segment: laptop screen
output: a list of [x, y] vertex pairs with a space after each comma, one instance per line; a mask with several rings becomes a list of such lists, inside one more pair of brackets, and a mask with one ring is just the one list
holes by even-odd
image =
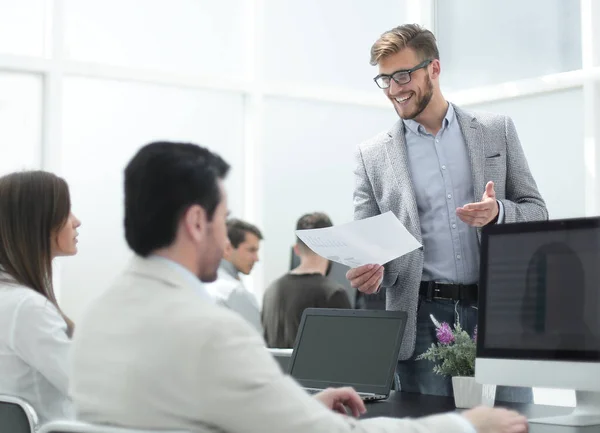
[[305, 387], [352, 386], [362, 392], [378, 392], [367, 388], [388, 388], [391, 384], [406, 320], [406, 314], [402, 312], [339, 310], [308, 310], [304, 313], [303, 322], [296, 342], [290, 373], [297, 380]]

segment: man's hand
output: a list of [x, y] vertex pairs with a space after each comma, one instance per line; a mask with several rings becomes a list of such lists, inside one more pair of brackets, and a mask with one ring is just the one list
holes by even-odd
[[459, 218], [468, 225], [475, 227], [482, 227], [488, 224], [495, 219], [496, 219], [499, 213], [499, 208], [494, 189], [494, 183], [490, 181], [487, 184], [481, 201], [477, 203], [473, 203], [467, 204], [461, 208], [457, 208], [456, 213]]
[[384, 267], [380, 265], [368, 264], [370, 265], [365, 265], [355, 268], [350, 269], [346, 274], [346, 278], [350, 281], [352, 287], [357, 289], [361, 292], [368, 294], [373, 294], [377, 291], [383, 279]]
[[363, 401], [354, 389], [350, 387], [345, 387], [341, 388], [329, 388], [313, 396], [330, 409], [345, 415], [349, 414], [345, 408], [349, 409], [354, 417], [358, 417], [362, 414], [366, 413], [366, 408]]
[[498, 409], [480, 406], [462, 413], [461, 415], [471, 423], [475, 429], [477, 433], [524, 433], [528, 431], [528, 423], [526, 417], [514, 411], [503, 409]]

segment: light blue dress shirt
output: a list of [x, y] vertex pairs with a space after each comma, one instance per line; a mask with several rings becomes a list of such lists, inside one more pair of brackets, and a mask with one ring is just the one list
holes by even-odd
[[176, 262], [161, 256], [153, 255], [148, 258], [151, 260], [158, 261], [162, 262], [166, 264], [172, 269], [177, 272], [186, 279], [189, 283], [191, 288], [204, 299], [209, 302], [214, 303], [214, 299], [210, 296], [200, 279], [185, 267]]
[[478, 282], [479, 268], [479, 243], [476, 229], [461, 221], [456, 214], [456, 209], [466, 204], [480, 201], [481, 197], [474, 197], [473, 181], [467, 146], [465, 142], [452, 104], [448, 104], [448, 109], [439, 132], [434, 136], [426, 131], [424, 127], [414, 120], [404, 120], [405, 136], [408, 154], [408, 161], [420, 220], [424, 254], [423, 281], [434, 281], [442, 283], [470, 284]]

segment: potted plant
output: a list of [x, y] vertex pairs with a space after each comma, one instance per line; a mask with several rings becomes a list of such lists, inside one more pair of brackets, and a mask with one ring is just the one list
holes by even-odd
[[483, 385], [476, 382], [474, 377], [475, 367], [477, 327], [475, 327], [474, 335], [470, 336], [460, 325], [457, 321], [452, 328], [447, 322], [439, 323], [432, 314], [431, 318], [436, 328], [437, 343], [433, 343], [429, 349], [417, 357], [418, 360], [428, 360], [434, 363], [433, 371], [438, 374], [452, 378], [453, 391], [456, 408], [470, 408], [482, 404], [493, 405], [495, 394], [495, 385]]

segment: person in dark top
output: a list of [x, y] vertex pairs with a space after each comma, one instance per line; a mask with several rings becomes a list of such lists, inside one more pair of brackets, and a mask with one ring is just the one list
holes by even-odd
[[[300, 265], [287, 274], [274, 281], [265, 291], [261, 318], [264, 330], [264, 336], [268, 347], [275, 348], [292, 348], [296, 337], [303, 311], [307, 308], [333, 308], [350, 309], [351, 305], [344, 288], [325, 276], [329, 265], [329, 260], [319, 256], [298, 238], [294, 247], [295, 252], [300, 258]], [[304, 215], [297, 222], [296, 230], [324, 228], [333, 226], [330, 218], [324, 213], [316, 212]]]

